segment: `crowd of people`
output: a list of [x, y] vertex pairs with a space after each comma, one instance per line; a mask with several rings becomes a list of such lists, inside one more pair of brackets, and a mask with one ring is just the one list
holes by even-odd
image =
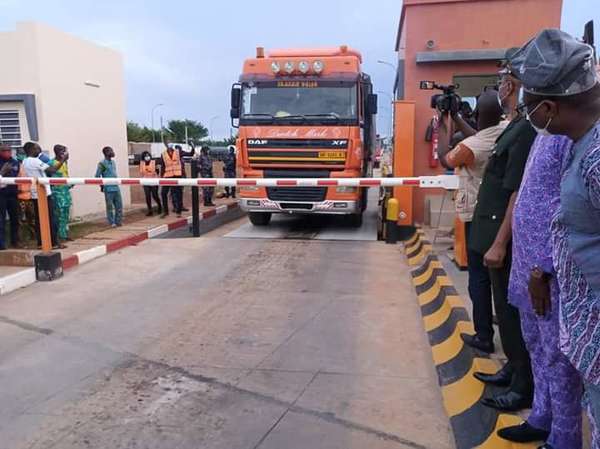
[[[42, 243], [39, 215], [37, 186], [29, 184], [12, 185], [0, 185], [0, 217], [5, 218], [0, 220], [0, 251], [7, 248], [6, 235], [7, 215], [9, 227], [10, 245], [14, 248], [21, 248], [22, 230], [29, 230], [31, 237], [35, 237], [39, 249]], [[69, 178], [69, 152], [65, 145], [58, 144], [54, 146], [54, 157], [52, 158], [43, 153], [40, 145], [34, 142], [27, 142], [23, 147], [24, 157], [21, 161], [14, 155], [12, 147], [0, 143], [0, 177], [31, 177], [35, 178], [58, 177]], [[142, 154], [139, 168], [140, 178], [187, 178], [184, 157], [192, 157], [192, 163], [197, 164], [201, 177], [213, 177], [213, 162], [207, 146], [202, 147], [200, 155], [196, 155], [195, 150], [185, 151], [179, 146], [165, 140], [165, 149], [157, 163], [147, 151]], [[53, 249], [66, 249], [65, 243], [72, 240], [69, 231], [69, 223], [71, 219], [72, 198], [70, 185], [44, 185], [47, 196], [51, 238]], [[169, 216], [169, 196], [177, 217], [189, 210], [183, 206], [183, 186], [162, 186], [160, 197], [158, 186], [143, 186], [147, 207], [147, 216], [152, 216], [154, 212], [152, 200], [157, 204], [157, 213], [163, 218]], [[105, 198], [107, 222], [113, 227], [121, 227], [123, 222], [123, 202], [119, 185], [100, 186]], [[95, 177], [102, 178], [118, 178], [114, 149], [108, 146], [102, 149], [103, 158], [97, 165]], [[236, 174], [236, 161], [235, 148], [232, 144], [224, 161], [224, 172], [226, 177], [234, 178]], [[204, 206], [215, 206], [212, 200], [214, 188], [203, 188]], [[226, 190], [225, 197], [235, 197], [235, 188]]]
[[[4, 218], [0, 220], [0, 250], [6, 249], [8, 245], [5, 241], [6, 231], [6, 216], [10, 225], [10, 243], [13, 248], [21, 248], [20, 230], [27, 229], [36, 240], [39, 248], [42, 244], [39, 223], [38, 194], [36, 185], [24, 184], [0, 186], [0, 216]], [[39, 178], [52, 176], [59, 177], [68, 177], [68, 163], [69, 155], [66, 147], [62, 145], [54, 145], [54, 158], [50, 158], [42, 153], [41, 147], [37, 143], [29, 142], [23, 146], [25, 156], [21, 162], [14, 157], [12, 148], [4, 144], [0, 144], [0, 177], [34, 177]], [[68, 186], [53, 186], [45, 185], [47, 195], [52, 245], [55, 249], [65, 248], [63, 241], [69, 241], [69, 227], [70, 210], [72, 202]]]
[[[460, 178], [455, 207], [465, 226], [467, 239], [468, 289], [473, 305], [474, 335], [461, 335], [466, 344], [484, 353], [495, 352], [493, 315], [495, 309], [502, 346], [508, 362], [495, 374], [475, 373], [475, 377], [484, 383], [504, 388], [500, 393], [482, 398], [483, 405], [505, 412], [513, 412], [531, 408], [528, 418], [519, 425], [500, 429], [497, 435], [506, 440], [522, 443], [543, 441], [543, 449], [582, 449], [582, 407], [587, 410], [592, 430], [592, 448], [600, 449], [600, 70], [592, 47], [559, 30], [545, 30], [521, 48], [509, 50], [501, 71], [498, 89], [484, 91], [478, 98], [475, 114], [477, 125], [474, 129], [457, 111], [440, 112], [440, 144], [437, 152], [445, 167], [455, 170]], [[445, 123], [451, 121], [461, 140], [454, 146], [449, 143], [454, 135]]]

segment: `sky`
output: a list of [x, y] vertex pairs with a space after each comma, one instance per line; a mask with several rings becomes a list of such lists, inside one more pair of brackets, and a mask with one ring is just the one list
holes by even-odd
[[[380, 60], [395, 62], [394, 46], [401, 9], [401, 0], [344, 0], [307, 0], [299, 1], [253, 0], [248, 2], [236, 0], [206, 1], [155, 0], [0, 0], [0, 31], [13, 30], [16, 22], [30, 20], [43, 22], [80, 37], [121, 51], [124, 57], [127, 88], [127, 119], [150, 126], [152, 106], [161, 103], [165, 105], [157, 109], [156, 117], [164, 116], [164, 120], [186, 118], [200, 121], [211, 129], [214, 137], [224, 137], [230, 134], [229, 106], [230, 86], [238, 79], [244, 58], [253, 57], [257, 46], [268, 48], [350, 45], [360, 50], [364, 60], [364, 70], [372, 76], [376, 91], [381, 91], [380, 100], [379, 128], [383, 135], [389, 127], [390, 113], [389, 99], [395, 74], [393, 68], [376, 62]], [[564, 0], [562, 29], [580, 37], [585, 22], [593, 18], [596, 23], [596, 41], [600, 43], [600, 8], [591, 8], [599, 0]]]

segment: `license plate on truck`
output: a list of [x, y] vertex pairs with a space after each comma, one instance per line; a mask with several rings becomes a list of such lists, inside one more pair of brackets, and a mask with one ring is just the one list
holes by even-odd
[[345, 152], [335, 151], [322, 151], [318, 153], [318, 158], [321, 159], [345, 159]]

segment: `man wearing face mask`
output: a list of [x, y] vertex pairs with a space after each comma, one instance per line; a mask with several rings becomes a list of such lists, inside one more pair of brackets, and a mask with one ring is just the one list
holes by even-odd
[[[166, 150], [162, 153], [161, 174], [161, 178], [172, 178], [177, 179], [185, 177], [184, 174], [183, 166], [180, 152], [176, 150], [173, 144], [165, 139]], [[178, 217], [181, 217], [183, 206], [183, 189], [179, 186], [174, 186], [164, 185], [161, 190], [162, 212], [161, 219], [169, 215], [169, 210], [168, 201], [169, 191], [172, 191], [173, 206]]]
[[[158, 173], [155, 161], [152, 159], [151, 155], [148, 151], [144, 151], [141, 156], [139, 168], [141, 178], [158, 178]], [[147, 212], [146, 216], [153, 216], [152, 200], [153, 198], [157, 205], [157, 213], [162, 215], [162, 207], [158, 192], [158, 186], [151, 186], [145, 185], [143, 187], [147, 208]]]
[[[508, 361], [500, 371], [494, 374], [475, 373], [475, 377], [483, 382], [493, 385], [508, 387], [506, 392], [482, 399], [483, 405], [504, 411], [515, 411], [531, 407], [533, 396], [533, 384], [530, 360], [522, 335], [518, 309], [509, 304], [507, 297], [511, 264], [512, 212], [530, 150], [536, 136], [535, 132], [527, 120], [517, 111], [519, 92], [521, 85], [519, 79], [513, 75], [511, 66], [508, 62], [500, 73], [499, 99], [510, 123], [496, 141], [482, 180], [474, 213], [468, 243], [472, 250], [482, 256], [485, 264], [489, 270], [494, 302], [502, 345]], [[516, 50], [512, 49], [507, 55], [507, 61]]]
[[[600, 448], [600, 320], [600, 78], [595, 67], [593, 49], [561, 31], [550, 29], [544, 31], [522, 48], [515, 58], [514, 64], [524, 85], [524, 108], [531, 123], [543, 134], [567, 135], [575, 143], [563, 160], [559, 208], [552, 219], [553, 264], [556, 270], [559, 289], [560, 348], [584, 379], [589, 413], [593, 431], [593, 449]], [[543, 267], [537, 267], [538, 276], [548, 276]]]

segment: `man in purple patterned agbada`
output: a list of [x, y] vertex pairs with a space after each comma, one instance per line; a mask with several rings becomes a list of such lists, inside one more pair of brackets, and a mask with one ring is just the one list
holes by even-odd
[[559, 208], [561, 169], [563, 158], [572, 145], [570, 139], [560, 136], [538, 136], [531, 151], [514, 209], [512, 235], [513, 264], [511, 269], [509, 289], [509, 302], [519, 309], [523, 336], [531, 358], [535, 389], [533, 406], [529, 418], [519, 425], [501, 429], [498, 433], [502, 438], [516, 442], [546, 441], [549, 448], [582, 449], [582, 415], [581, 405], [582, 385], [580, 375], [559, 348], [559, 287], [553, 266], [551, 236], [551, 218]]
[[529, 120], [539, 134], [567, 135], [574, 143], [566, 155], [562, 165], [560, 204], [552, 222], [553, 259], [560, 291], [559, 317], [560, 327], [560, 348], [581, 375], [585, 385], [586, 400], [592, 429], [592, 449], [600, 449], [600, 190], [600, 78], [596, 72], [594, 49], [559, 30], [550, 29], [543, 32], [521, 49], [514, 62], [524, 86], [524, 104]]

